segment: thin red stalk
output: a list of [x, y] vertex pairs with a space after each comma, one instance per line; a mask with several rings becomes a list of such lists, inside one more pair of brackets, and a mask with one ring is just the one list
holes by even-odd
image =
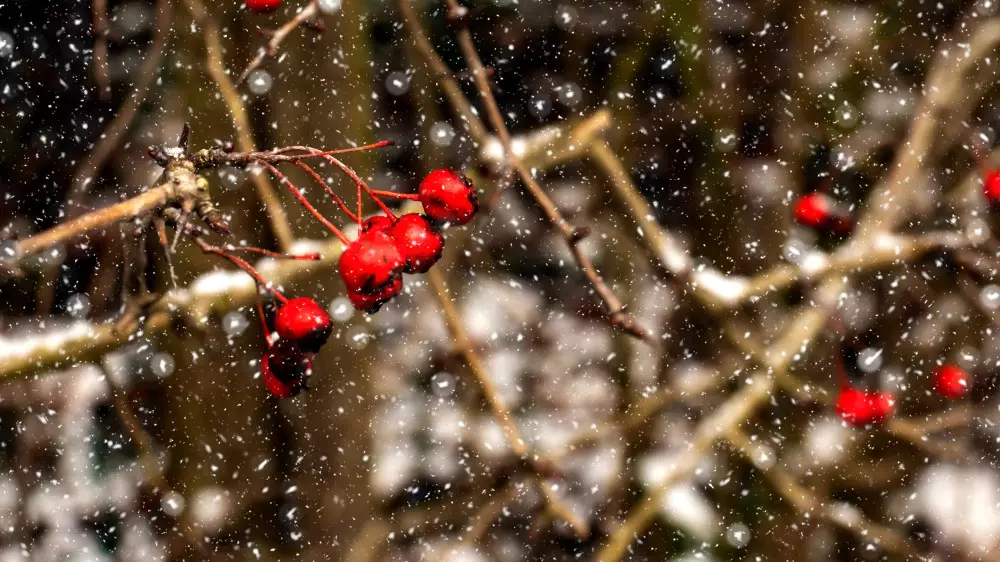
[[287, 186], [300, 203], [318, 220], [339, 238], [345, 245], [350, 243], [347, 237], [334, 225], [321, 214], [305, 197], [301, 192], [287, 177], [271, 164], [262, 160], [256, 161], [266, 166], [277, 179], [281, 183]]
[[[344, 173], [350, 177], [358, 187], [368, 193], [380, 208], [390, 219], [395, 220], [395, 216], [389, 208], [374, 194], [369, 186], [350, 168], [337, 159], [332, 156], [326, 155], [321, 156], [330, 164], [338, 168]], [[359, 194], [359, 216], [363, 215], [362, 214]]]
[[353, 147], [326, 151], [320, 151], [313, 148], [302, 146], [292, 146], [279, 148], [271, 151], [274, 154], [284, 154], [296, 150], [300, 150], [306, 152], [306, 154], [298, 155], [304, 158], [311, 157], [317, 157], [327, 155], [336, 155], [364, 151], [380, 148], [395, 144], [390, 140], [385, 140], [357, 147]]
[[271, 286], [269, 282], [265, 280], [255, 268], [249, 263], [228, 251], [218, 247], [210, 245], [200, 238], [194, 238], [204, 253], [210, 253], [221, 256], [238, 266], [251, 276], [257, 283], [270, 291], [283, 303], [287, 302], [287, 298], [279, 291]]
[[241, 246], [239, 247], [231, 247], [226, 249], [232, 252], [243, 251], [258, 254], [277, 259], [287, 259], [313, 261], [321, 259], [320, 253], [293, 254], [281, 253], [250, 246]]
[[393, 192], [389, 191], [380, 190], [376, 190], [372, 189], [369, 193], [382, 197], [386, 197], [400, 199], [415, 200], [419, 200], [419, 194], [410, 194]]
[[309, 166], [303, 162], [297, 160], [293, 163], [304, 170], [313, 177], [314, 180], [322, 186], [341, 209], [346, 214], [355, 222], [359, 225], [361, 222], [360, 215], [356, 215], [350, 211], [346, 204], [320, 176]]
[[272, 345], [270, 331], [267, 325], [264, 314], [262, 300], [258, 293], [257, 302], [257, 307], [258, 315], [265, 337], [269, 349]]

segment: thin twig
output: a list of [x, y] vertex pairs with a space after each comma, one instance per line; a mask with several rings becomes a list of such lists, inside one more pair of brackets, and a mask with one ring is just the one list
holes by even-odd
[[92, 0], [92, 32], [94, 39], [92, 59], [94, 66], [95, 79], [99, 97], [103, 100], [108, 100], [110, 96], [108, 65], [108, 39], [109, 29], [107, 9], [107, 0]]
[[[255, 144], [251, 134], [251, 127], [245, 106], [225, 68], [222, 56], [223, 50], [218, 27], [207, 11], [201, 0], [184, 0], [188, 10], [197, 24], [202, 27], [206, 53], [206, 63], [208, 71], [215, 83], [232, 117], [236, 135], [236, 143], [242, 152], [256, 152]], [[287, 252], [290, 248], [294, 238], [287, 216], [277, 193], [264, 175], [254, 173], [252, 177], [258, 197], [265, 207], [273, 233], [281, 250]]]
[[588, 537], [590, 532], [587, 522], [574, 514], [571, 509], [563, 505], [539, 472], [538, 468], [544, 465], [543, 472], [552, 464], [535, 453], [529, 452], [528, 447], [511, 413], [502, 400], [490, 377], [485, 364], [476, 351], [462, 321], [461, 317], [450, 296], [443, 277], [437, 269], [433, 269], [426, 275], [442, 309], [447, 326], [455, 341], [455, 350], [461, 354], [480, 387], [485, 398], [494, 416], [500, 423], [509, 445], [516, 456], [533, 468], [532, 475], [544, 497], [549, 510], [555, 516], [567, 522], [580, 538]]
[[261, 66], [265, 59], [276, 55], [282, 43], [289, 35], [294, 30], [316, 16], [318, 12], [318, 0], [309, 0], [311, 1], [289, 21], [273, 32], [267, 43], [259, 48], [255, 57], [240, 75], [236, 83], [241, 84], [246, 80], [250, 73]]

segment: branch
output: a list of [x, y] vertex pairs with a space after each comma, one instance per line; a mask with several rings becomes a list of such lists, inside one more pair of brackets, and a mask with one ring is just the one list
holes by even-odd
[[109, 77], [107, 64], [108, 58], [108, 31], [107, 0], [92, 0], [92, 33], [94, 37], [93, 54], [92, 53], [95, 76], [95, 80], [98, 90], [98, 94], [101, 99], [106, 100], [110, 98], [109, 85]]
[[[109, 158], [117, 151], [133, 121], [146, 99], [152, 85], [159, 74], [159, 68], [170, 36], [174, 5], [173, 0], [157, 0], [156, 10], [157, 14], [153, 42], [137, 72], [132, 92], [116, 113], [109, 125], [105, 128], [100, 139], [75, 172], [66, 200], [73, 204], [80, 205], [90, 187], [104, 168]], [[106, 81], [106, 26], [101, 33], [105, 37], [104, 46], [104, 63], [99, 63], [98, 43], [95, 42], [94, 60], [97, 66], [103, 65]], [[94, 0], [95, 17], [99, 2], [103, 4], [106, 0]], [[95, 34], [98, 31], [95, 18]]]
[[289, 21], [281, 27], [273, 32], [269, 41], [259, 49], [255, 57], [238, 78], [236, 83], [240, 84], [244, 82], [251, 72], [260, 67], [266, 58], [275, 56], [283, 42], [291, 32], [318, 14], [318, 0], [310, 0], [310, 2]]
[[[242, 152], [256, 152], [255, 144], [250, 133], [251, 129], [248, 116], [244, 105], [225, 69], [222, 57], [223, 49], [218, 29], [201, 0], [185, 0], [186, 6], [196, 23], [202, 27], [206, 53], [206, 62], [207, 68], [230, 112], [235, 128], [237, 145]], [[251, 174], [258, 196], [265, 207], [273, 233], [281, 250], [287, 253], [294, 239], [287, 216], [275, 189], [263, 174]]]
[[[568, 223], [545, 191], [537, 182], [529, 169], [514, 152], [511, 137], [490, 87], [488, 74], [477, 53], [470, 33], [465, 25], [459, 21], [458, 37], [460, 48], [474, 77], [480, 97], [486, 105], [488, 117], [502, 144], [507, 165], [515, 171], [550, 223], [559, 231], [577, 263], [603, 304], [610, 324], [628, 334], [649, 342], [653, 341], [645, 330], [636, 324], [633, 318], [625, 312], [623, 303], [607, 285], [588, 257], [580, 249], [579, 244], [589, 233], [589, 229], [574, 227]], [[487, 139], [486, 131], [471, 105], [465, 97], [450, 71], [431, 46], [416, 15], [413, 11], [409, 0], [400, 0], [399, 4], [407, 26], [414, 38], [418, 49], [437, 76], [450, 101], [470, 125], [470, 134], [482, 145]], [[465, 11], [453, 0], [449, 0], [449, 19], [460, 19], [457, 14]]]
[[862, 543], [873, 542], [884, 547], [889, 551], [906, 558], [921, 560], [926, 559], [906, 538], [896, 531], [866, 519], [858, 508], [845, 502], [828, 503], [812, 494], [804, 487], [797, 483], [793, 477], [780, 469], [769, 458], [766, 462], [762, 455], [757, 451], [758, 447], [741, 430], [735, 428], [728, 430], [725, 436], [733, 448], [753, 464], [755, 468], [765, 475], [775, 489], [790, 503], [807, 518], [813, 514], [838, 526], [852, 534]]
[[549, 510], [555, 516], [567, 522], [580, 539], [588, 537], [590, 532], [587, 522], [575, 515], [570, 508], [565, 506], [546, 483], [542, 473], [551, 472], [551, 463], [537, 454], [529, 452], [527, 445], [508, 408], [504, 405], [483, 361], [475, 350], [462, 321], [461, 317], [450, 297], [443, 277], [438, 269], [431, 269], [427, 276], [441, 307], [447, 326], [455, 341], [455, 348], [462, 356], [475, 377], [494, 416], [500, 422], [507, 440], [516, 456], [532, 468], [531, 474], [544, 497]]

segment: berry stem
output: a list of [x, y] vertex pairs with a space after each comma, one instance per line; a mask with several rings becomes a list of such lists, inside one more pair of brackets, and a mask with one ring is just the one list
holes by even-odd
[[293, 194], [304, 207], [318, 220], [339, 238], [345, 245], [350, 243], [349, 239], [334, 225], [328, 220], [310, 203], [296, 186], [287, 177], [271, 164], [262, 160], [257, 161], [266, 166], [279, 181], [279, 183], [286, 185]]
[[333, 190], [321, 177], [318, 173], [309, 166], [303, 162], [296, 160], [294, 163], [309, 174], [318, 183], [322, 186], [344, 213], [348, 215], [352, 220], [358, 224], [361, 223], [360, 215], [356, 215], [350, 211], [346, 204], [340, 196], [336, 194]]
[[380, 190], [374, 190], [374, 189], [369, 192], [375, 196], [411, 200], [419, 200], [419, 195], [415, 193], [411, 194], [405, 193], [400, 193], [388, 191]]
[[[396, 217], [392, 212], [381, 200], [378, 196], [374, 195], [370, 187], [350, 168], [334, 157], [329, 155], [321, 155], [325, 160], [332, 165], [338, 168], [349, 177], [357, 186], [359, 190], [363, 190], [371, 196], [380, 208], [391, 220], [395, 221]], [[362, 216], [360, 193], [359, 194], [359, 210], [358, 215]]]
[[222, 248], [209, 244], [199, 237], [195, 237], [194, 239], [203, 252], [218, 255], [230, 261], [242, 269], [252, 277], [258, 285], [262, 286], [268, 290], [284, 304], [288, 299], [279, 291], [271, 286], [269, 282], [265, 280], [253, 266], [241, 258]]
[[271, 336], [265, 317], [262, 300], [260, 294], [258, 294], [257, 299], [257, 309], [259, 320], [260, 321], [267, 345], [269, 349], [272, 347]]
[[325, 151], [321, 151], [313, 148], [302, 146], [293, 146], [276, 149], [270, 152], [273, 154], [283, 154], [293, 151], [302, 151], [306, 153], [296, 156], [306, 158], [318, 157], [328, 155], [336, 155], [364, 151], [381, 148], [395, 144], [390, 140], [384, 140], [378, 142], [361, 146], [339, 149]]
[[280, 253], [256, 247], [248, 246], [240, 246], [238, 247], [226, 247], [226, 250], [232, 252], [239, 252], [241, 251], [258, 254], [277, 259], [286, 259], [310, 261], [316, 261], [321, 259], [321, 255], [316, 252], [301, 254], [294, 254]]

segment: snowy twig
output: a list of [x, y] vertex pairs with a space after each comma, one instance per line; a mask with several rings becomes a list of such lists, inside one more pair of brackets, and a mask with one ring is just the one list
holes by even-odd
[[288, 37], [290, 33], [313, 18], [318, 14], [318, 0], [310, 0], [308, 4], [297, 13], [292, 19], [270, 34], [270, 38], [267, 43], [259, 48], [255, 57], [238, 78], [237, 84], [243, 83], [252, 71], [260, 67], [266, 58], [275, 56], [284, 40]]
[[[206, 52], [206, 63], [208, 72], [216, 84], [223, 99], [232, 117], [235, 129], [237, 147], [244, 152], [256, 152], [255, 144], [251, 134], [251, 128], [245, 106], [225, 68], [222, 56], [223, 50], [218, 27], [207, 11], [201, 0], [185, 0], [186, 6], [196, 23], [202, 28]], [[294, 239], [288, 219], [277, 192], [264, 174], [252, 174], [257, 193], [267, 212], [272, 232], [281, 250], [287, 252]]]

